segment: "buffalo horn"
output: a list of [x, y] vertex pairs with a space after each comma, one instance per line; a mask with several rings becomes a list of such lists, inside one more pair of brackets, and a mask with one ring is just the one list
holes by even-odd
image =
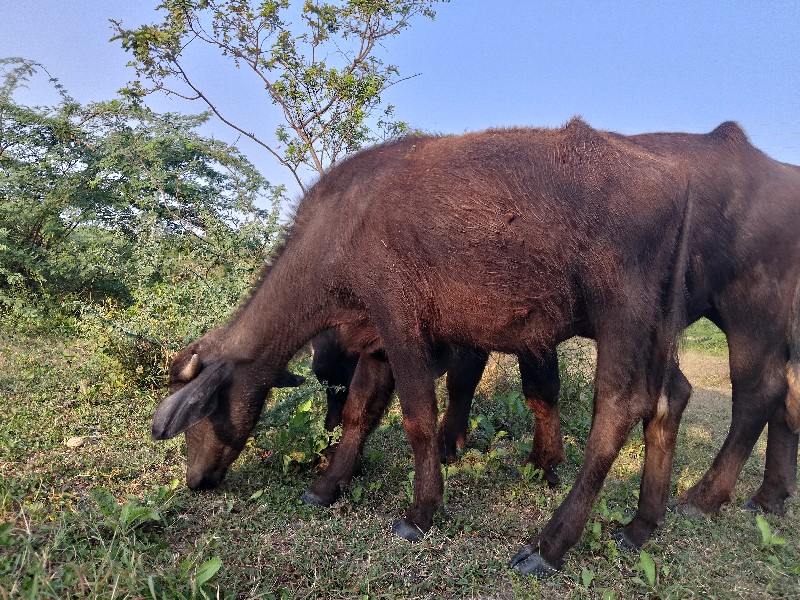
[[181, 370], [178, 376], [181, 381], [187, 382], [192, 380], [199, 374], [201, 366], [201, 360], [199, 354], [194, 353], [189, 361]]

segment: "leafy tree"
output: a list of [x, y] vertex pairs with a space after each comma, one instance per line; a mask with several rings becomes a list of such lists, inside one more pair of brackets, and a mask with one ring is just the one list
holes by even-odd
[[[242, 0], [164, 0], [159, 7], [164, 16], [161, 23], [126, 30], [120, 22], [114, 22], [122, 47], [131, 52], [139, 79], [127, 91], [135, 96], [161, 91], [204, 103], [222, 121], [258, 144], [290, 171], [301, 190], [305, 191], [304, 176], [322, 173], [327, 166], [366, 143], [401, 133], [407, 128], [405, 123], [393, 121], [393, 106], [382, 106], [381, 93], [401, 79], [397, 67], [386, 64], [375, 54], [381, 42], [402, 32], [416, 15], [433, 18], [435, 0], [346, 0], [339, 2], [305, 1], [300, 8], [286, 0], [268, 0], [257, 2]], [[197, 73], [190, 73], [185, 56], [191, 45], [199, 42], [217, 50], [235, 66], [253, 74], [279, 115], [273, 138], [228, 118], [219, 100], [197, 83]]]
[[195, 130], [210, 117], [154, 113], [140, 104], [123, 99], [80, 106], [51, 78], [61, 100], [56, 107], [28, 107], [15, 102], [14, 93], [43, 67], [22, 59], [0, 60], [4, 73], [0, 90], [0, 282], [0, 304], [10, 305], [25, 293], [60, 301], [70, 298], [85, 301], [106, 299], [125, 305], [154, 297], [151, 293], [158, 285], [184, 283], [180, 297], [199, 289], [216, 296], [220, 306], [228, 307], [241, 296], [279, 231], [277, 201], [281, 191], [272, 187], [234, 147], [200, 136]]
[[[0, 62], [7, 70], [0, 92], [0, 224], [0, 278], [4, 278], [9, 286], [26, 286], [40, 291], [47, 283], [63, 287], [82, 279], [92, 279], [100, 275], [99, 271], [107, 268], [108, 263], [77, 262], [69, 260], [79, 235], [76, 231], [81, 222], [93, 220], [89, 215], [101, 215], [114, 208], [114, 201], [104, 189], [89, 184], [97, 174], [95, 153], [79, 123], [80, 107], [57, 85], [62, 100], [58, 109], [22, 106], [14, 102], [13, 93], [36, 72], [38, 64], [20, 59], [8, 59]], [[91, 244], [87, 244], [82, 254], [91, 253]]]

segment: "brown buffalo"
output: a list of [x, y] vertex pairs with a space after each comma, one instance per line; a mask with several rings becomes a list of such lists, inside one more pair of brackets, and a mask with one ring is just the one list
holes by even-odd
[[[733, 497], [736, 478], [765, 424], [769, 425], [766, 466], [763, 483], [745, 506], [783, 514], [785, 499], [796, 492], [798, 437], [800, 429], [800, 168], [774, 161], [753, 147], [736, 123], [724, 123], [709, 134], [664, 133], [614, 137], [674, 161], [691, 178], [695, 215], [690, 242], [691, 263], [687, 285], [686, 311], [689, 322], [707, 316], [726, 333], [730, 349], [734, 407], [730, 432], [711, 468], [697, 484], [683, 494], [676, 504], [678, 510], [691, 515], [712, 514]], [[559, 381], [554, 347], [532, 364], [522, 388], [536, 416], [533, 450], [527, 460], [546, 470], [549, 480], [556, 481], [553, 468], [563, 457], [557, 403]], [[620, 541], [629, 546], [641, 546], [663, 519], [663, 513], [640, 514], [618, 534]], [[471, 394], [451, 397], [444, 423], [452, 422], [469, 411]], [[464, 433], [456, 427], [448, 431], [451, 441]], [[646, 507], [658, 505], [661, 499], [639, 504]], [[650, 487], [650, 492], [665, 493], [660, 487]], [[591, 330], [579, 332], [591, 336]], [[675, 384], [685, 390], [685, 383]]]
[[[768, 424], [767, 458], [763, 483], [744, 507], [783, 514], [785, 499], [797, 492], [798, 434], [800, 430], [800, 168], [775, 161], [752, 146], [739, 126], [727, 121], [708, 134], [662, 133], [617, 137], [677, 162], [692, 181], [694, 220], [690, 242], [691, 261], [687, 283], [687, 316], [690, 323], [705, 315], [725, 332], [730, 350], [731, 379], [733, 383], [733, 411], [730, 432], [707, 474], [677, 500], [676, 509], [691, 515], [716, 514], [723, 503], [733, 500], [735, 482], [761, 431]], [[526, 395], [535, 407], [538, 427], [551, 428], [560, 421], [557, 408], [557, 380], [545, 374], [539, 380], [546, 384]], [[544, 456], [558, 455], [562, 448], [540, 444], [534, 439], [534, 452]], [[640, 546], [654, 524], [642, 524], [629, 541]], [[460, 410], [470, 410], [467, 402]]]
[[434, 511], [441, 505], [443, 486], [437, 442], [433, 347], [441, 342], [539, 357], [579, 331], [591, 330], [598, 344], [594, 417], [584, 463], [569, 494], [542, 531], [512, 559], [519, 572], [544, 575], [560, 565], [564, 553], [579, 539], [592, 504], [613, 461], [633, 425], [646, 420], [645, 485], [665, 486], [678, 418], [689, 394], [672, 370], [676, 337], [685, 325], [682, 308], [693, 212], [687, 174], [679, 163], [574, 120], [559, 130], [508, 129], [448, 137], [411, 137], [361, 152], [333, 168], [313, 187], [301, 203], [286, 243], [248, 300], [230, 322], [189, 345], [176, 358], [171, 369], [171, 395], [161, 403], [154, 418], [153, 435], [160, 440], [186, 431], [189, 487], [216, 486], [251, 434], [268, 392], [295, 352], [318, 332], [334, 327], [373, 326], [379, 337], [363, 335], [336, 460], [357, 455], [366, 433], [348, 423], [349, 416], [368, 409], [372, 391], [358, 387], [362, 381], [385, 380], [368, 374], [391, 368], [415, 462], [414, 501], [393, 531], [413, 541], [430, 528]]

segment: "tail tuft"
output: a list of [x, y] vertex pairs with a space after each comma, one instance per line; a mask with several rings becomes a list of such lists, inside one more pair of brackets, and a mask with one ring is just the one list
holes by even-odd
[[788, 334], [789, 358], [786, 367], [786, 372], [789, 389], [786, 398], [786, 409], [787, 423], [790, 429], [796, 434], [800, 433], [800, 280], [796, 286]]
[[787, 423], [792, 432], [796, 434], [800, 433], [800, 363], [791, 360], [786, 366], [786, 373], [789, 386], [789, 390], [786, 399], [786, 413]]

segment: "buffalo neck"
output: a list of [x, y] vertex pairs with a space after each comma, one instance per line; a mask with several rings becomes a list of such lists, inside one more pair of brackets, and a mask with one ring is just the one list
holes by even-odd
[[219, 341], [223, 355], [241, 363], [250, 363], [270, 380], [277, 376], [296, 352], [317, 333], [324, 329], [331, 303], [326, 301], [324, 287], [320, 285], [312, 262], [300, 252], [287, 248], [263, 274], [250, 297], [239, 310], [230, 323], [219, 331]]

